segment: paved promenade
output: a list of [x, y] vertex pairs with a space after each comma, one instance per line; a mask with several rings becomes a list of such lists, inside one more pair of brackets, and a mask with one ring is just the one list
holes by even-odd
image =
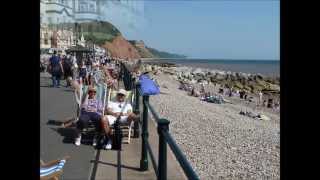
[[[64, 180], [108, 180], [117, 179], [117, 151], [111, 150], [96, 150], [90, 145], [83, 144], [79, 147], [76, 147], [73, 143], [72, 138], [74, 135], [72, 128], [66, 129], [61, 128], [57, 122], [63, 121], [69, 118], [75, 117], [76, 111], [76, 106], [74, 94], [72, 90], [64, 87], [58, 88], [50, 88], [51, 83], [49, 74], [42, 73], [40, 78], [40, 95], [41, 111], [40, 118], [41, 132], [40, 136], [41, 144], [40, 151], [41, 159], [45, 162], [62, 157], [65, 155], [70, 155], [71, 157], [66, 164], [62, 178]], [[144, 179], [149, 180], [156, 179], [150, 158], [149, 159], [149, 170], [144, 172], [139, 171], [139, 167], [141, 155], [141, 137], [137, 138], [133, 138], [130, 144], [123, 144], [123, 149], [121, 152], [121, 175], [122, 179], [133, 180]], [[185, 179], [185, 178], [178, 164], [174, 159], [169, 147], [168, 148], [168, 179]], [[157, 160], [158, 154], [158, 138], [155, 123], [150, 120], [149, 125], [149, 141]], [[65, 81], [63, 81], [62, 85], [65, 85]]]

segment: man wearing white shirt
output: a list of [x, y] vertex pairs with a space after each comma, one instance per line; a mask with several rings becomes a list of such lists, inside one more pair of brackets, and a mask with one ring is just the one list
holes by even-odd
[[110, 126], [111, 124], [112, 126], [120, 115], [120, 123], [129, 123], [130, 125], [131, 121], [133, 121], [137, 119], [135, 114], [132, 111], [132, 105], [127, 102], [125, 102], [125, 97], [127, 93], [124, 89], [120, 89], [117, 94], [115, 102], [110, 101], [107, 107], [107, 114], [103, 119], [102, 123], [107, 137], [108, 137], [108, 141], [105, 147], [105, 149], [111, 149], [112, 147], [111, 143], [112, 144], [110, 136], [111, 134]]

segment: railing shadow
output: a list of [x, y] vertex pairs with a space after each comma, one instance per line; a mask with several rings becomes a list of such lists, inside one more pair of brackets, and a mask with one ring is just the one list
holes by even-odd
[[[97, 160], [91, 160], [92, 163], [97, 163], [98, 165], [98, 163], [111, 166], [115, 167], [119, 167], [118, 166], [117, 164], [105, 162]], [[121, 168], [130, 169], [130, 170], [139, 171], [140, 172], [141, 171], [139, 167], [133, 167], [125, 165], [122, 165], [121, 163]]]
[[92, 170], [90, 180], [95, 180], [96, 178], [97, 166], [98, 168], [98, 163], [100, 156], [100, 151], [98, 148], [97, 153], [95, 159], [96, 160], [91, 160], [90, 163], [94, 163], [93, 169]]

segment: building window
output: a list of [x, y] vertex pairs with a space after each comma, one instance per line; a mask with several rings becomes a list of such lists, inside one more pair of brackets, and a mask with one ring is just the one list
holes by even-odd
[[52, 17], [48, 17], [48, 23], [51, 24], [52, 24]]
[[82, 1], [80, 2], [79, 3], [79, 11], [82, 12], [88, 12], [88, 4], [86, 2]]
[[91, 12], [95, 12], [95, 8], [94, 4], [90, 4], [89, 12], [90, 11]]
[[68, 0], [60, 0], [60, 3], [64, 5], [68, 6]]
[[87, 1], [81, 0], [83, 1], [79, 1], [79, 12], [90, 12], [95, 13], [96, 11], [96, 2], [95, 0], [91, 1], [87, 2], [89, 1]]

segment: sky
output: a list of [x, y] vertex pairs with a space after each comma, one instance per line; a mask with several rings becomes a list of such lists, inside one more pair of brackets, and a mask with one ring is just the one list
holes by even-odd
[[186, 55], [190, 58], [236, 59], [275, 60], [280, 60], [280, 2], [277, 0], [197, 0], [191, 1], [145, 0], [144, 3], [144, 13], [145, 19], [139, 30], [133, 31], [125, 28], [120, 30], [127, 39], [143, 40], [146, 45], [164, 51]]

